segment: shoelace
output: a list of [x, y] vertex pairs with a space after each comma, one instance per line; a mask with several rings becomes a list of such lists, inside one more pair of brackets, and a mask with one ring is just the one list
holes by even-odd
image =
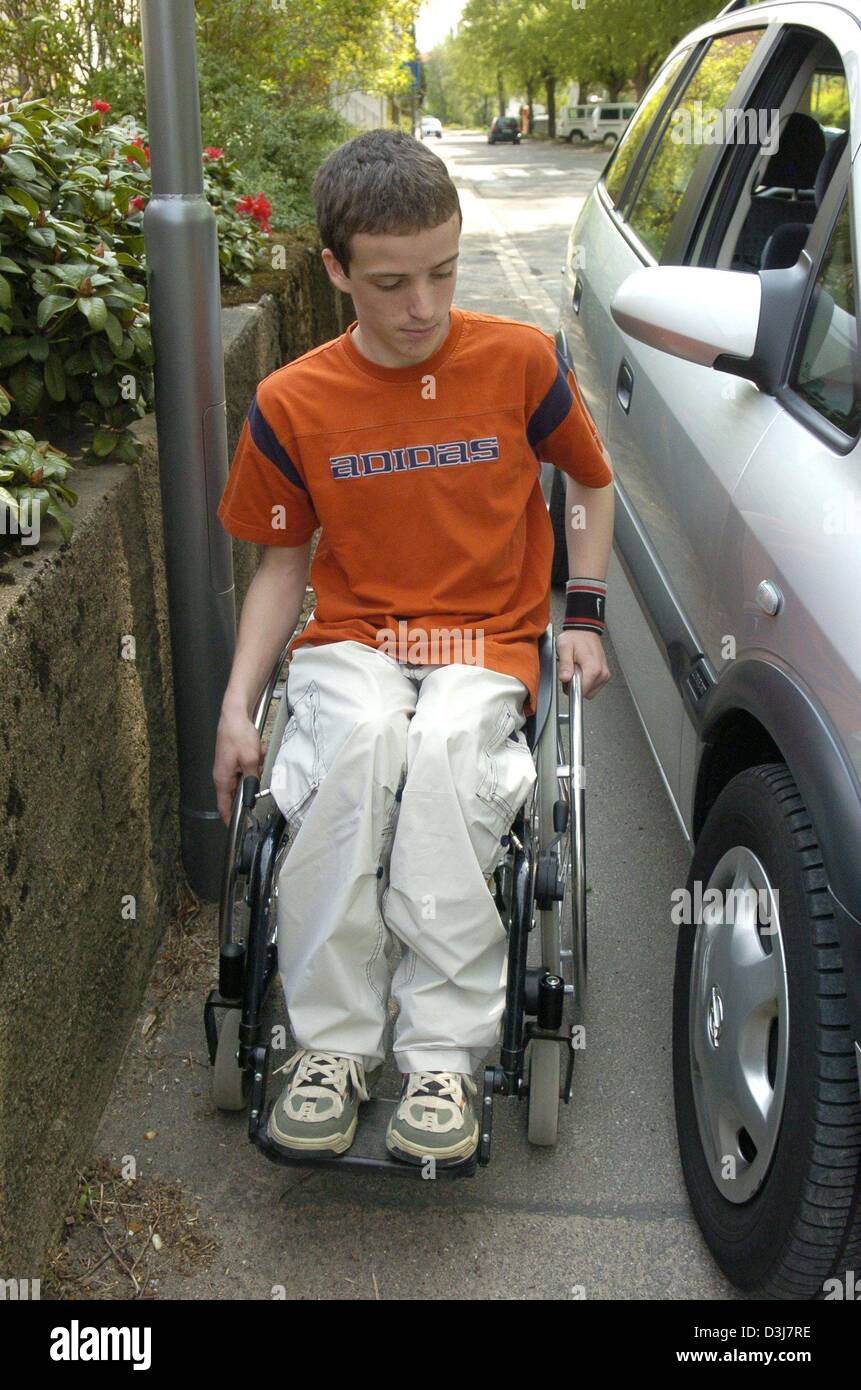
[[446, 1072], [426, 1072], [410, 1074], [408, 1085], [403, 1100], [407, 1101], [418, 1095], [436, 1103], [434, 1108], [440, 1108], [440, 1103], [445, 1104], [452, 1102], [461, 1107], [463, 1082], [474, 1096], [477, 1091], [477, 1084], [469, 1074]]
[[359, 1064], [353, 1059], [330, 1053], [299, 1049], [288, 1061], [274, 1071], [273, 1075], [287, 1071], [297, 1060], [301, 1058], [291, 1085], [292, 1090], [302, 1089], [303, 1094], [323, 1096], [333, 1091], [342, 1096], [346, 1093], [348, 1075], [352, 1080], [357, 1093], [362, 1100], [369, 1100], [369, 1093], [359, 1074]]

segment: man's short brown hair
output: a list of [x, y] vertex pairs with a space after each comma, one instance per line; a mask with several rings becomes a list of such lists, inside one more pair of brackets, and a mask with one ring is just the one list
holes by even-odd
[[408, 234], [434, 228], [458, 213], [462, 224], [462, 215], [457, 190], [443, 161], [424, 144], [397, 128], [379, 128], [360, 134], [333, 151], [318, 169], [311, 188], [322, 245], [329, 248], [348, 274], [351, 237], [357, 233], [384, 234]]

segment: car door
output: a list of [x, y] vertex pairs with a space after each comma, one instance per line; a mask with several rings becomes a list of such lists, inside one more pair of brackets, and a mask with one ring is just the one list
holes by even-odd
[[609, 313], [609, 301], [621, 278], [628, 272], [624, 225], [615, 211], [659, 114], [679, 84], [680, 77], [695, 51], [691, 44], [671, 54], [652, 82], [617, 148], [610, 156], [569, 235], [564, 266], [559, 318], [561, 335], [587, 407], [606, 440], [609, 406], [608, 371], [619, 333]]
[[[702, 458], [731, 408], [726, 379], [627, 338], [611, 319], [610, 306], [615, 289], [637, 268], [662, 262], [665, 244], [672, 246], [689, 214], [688, 193], [707, 185], [705, 171], [715, 163], [715, 146], [675, 140], [670, 112], [737, 104], [761, 71], [775, 38], [762, 24], [736, 25], [672, 55], [637, 111], [573, 233], [574, 252], [582, 245], [582, 260], [565, 323], [572, 324], [572, 359], [585, 399], [606, 441], [616, 474], [616, 542], [609, 580], [624, 601], [614, 604], [610, 636], [675, 807], [685, 825], [679, 787], [681, 733], [684, 710], [678, 687], [681, 666], [690, 662], [698, 641], [686, 605], [704, 617], [709, 590], [706, 574], [716, 543], [700, 526], [681, 525], [676, 489], [698, 476]], [[725, 506], [725, 483], [706, 486], [698, 521]], [[769, 420], [748, 424], [749, 440], [731, 453], [740, 468]]]
[[[815, 286], [787, 373], [787, 385], [778, 392], [779, 411], [754, 452], [736, 488], [722, 540], [722, 563], [715, 589], [710, 627], [737, 635], [738, 648], [770, 651], [819, 702], [861, 779], [861, 635], [857, 599], [861, 589], [861, 371], [857, 290], [858, 230], [861, 225], [861, 171], [856, 157], [849, 180], [848, 150], [838, 166], [805, 248], [813, 259]], [[768, 605], [777, 598], [776, 614]]]

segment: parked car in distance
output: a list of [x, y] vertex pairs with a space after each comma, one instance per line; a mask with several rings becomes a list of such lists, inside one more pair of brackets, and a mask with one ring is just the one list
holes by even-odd
[[432, 135], [441, 139], [443, 132], [442, 124], [438, 118], [431, 116], [423, 116], [421, 122], [421, 134], [422, 138]]
[[488, 144], [507, 142], [519, 144], [521, 139], [520, 124], [516, 117], [506, 116], [496, 116], [492, 122], [487, 139]]
[[598, 105], [594, 103], [564, 107], [557, 123], [557, 137], [571, 144], [573, 140], [583, 141], [591, 140], [595, 137], [592, 132], [594, 114]]
[[[672, 1032], [675, 1117], [681, 1167], [693, 1211], [718, 1265], [737, 1287], [756, 1298], [811, 1300], [837, 1296], [848, 1270], [861, 1270], [861, 622], [861, 335], [857, 269], [861, 245], [861, 88], [861, 14], [857, 7], [769, 0], [742, 8], [736, 2], [680, 40], [659, 69], [581, 208], [567, 244], [558, 345], [613, 461], [616, 517], [608, 581], [608, 633], [691, 857], [687, 882], [674, 888], [653, 932], [676, 937]], [[557, 472], [549, 502], [557, 540], [554, 573], [565, 575], [565, 486]], [[696, 133], [703, 112], [718, 113], [723, 135]]]
[[615, 145], [620, 138], [637, 108], [637, 103], [598, 103], [593, 106], [588, 138], [603, 144]]

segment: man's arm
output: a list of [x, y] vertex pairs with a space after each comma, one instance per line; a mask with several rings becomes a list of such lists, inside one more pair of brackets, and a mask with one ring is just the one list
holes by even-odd
[[219, 815], [228, 825], [239, 776], [258, 775], [262, 769], [261, 742], [253, 722], [254, 707], [278, 657], [295, 630], [306, 593], [312, 538], [296, 547], [268, 545], [248, 590], [242, 609], [233, 664], [223, 699], [217, 734], [213, 773]]
[[613, 537], [615, 501], [612, 481], [603, 488], [589, 487], [579, 483], [571, 475], [566, 475], [566, 539], [569, 577], [584, 576], [606, 580]]
[[[606, 579], [613, 536], [615, 500], [612, 481], [600, 489], [587, 486], [566, 475], [566, 540], [569, 576]], [[601, 638], [597, 633], [584, 630], [562, 630], [556, 638], [560, 681], [567, 686], [573, 675], [574, 662], [580, 666], [582, 694], [586, 698], [592, 698], [611, 678]]]

